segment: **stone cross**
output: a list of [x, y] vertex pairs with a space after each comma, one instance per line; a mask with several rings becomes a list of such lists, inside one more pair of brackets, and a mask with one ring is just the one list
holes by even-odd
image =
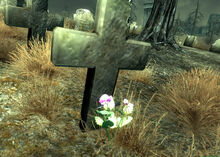
[[52, 50], [51, 59], [55, 66], [77, 67], [81, 67], [88, 68], [83, 100], [82, 104], [81, 113], [81, 120], [79, 125], [82, 132], [86, 131], [85, 123], [92, 129], [92, 123], [94, 123], [94, 119], [95, 111], [97, 108], [98, 103], [97, 102], [102, 94], [113, 95], [115, 86], [117, 80], [119, 69], [136, 70], [142, 70], [145, 68], [148, 56], [148, 54], [143, 50], [147, 47], [151, 47], [149, 43], [141, 42], [133, 40], [126, 40], [126, 35], [122, 42], [135, 47], [140, 51], [133, 51], [129, 53], [124, 51], [115, 49], [114, 45], [109, 49], [110, 53], [105, 56], [105, 52], [102, 50], [100, 54], [95, 54], [85, 51], [84, 50], [89, 43], [98, 39], [103, 36], [105, 30], [104, 29], [110, 21], [112, 15], [116, 16], [126, 23], [129, 13], [130, 9], [127, 0], [97, 0], [95, 26], [96, 33], [92, 33], [74, 30], [66, 29], [58, 27], [54, 29], [53, 37], [52, 42]]
[[[32, 0], [32, 6], [30, 3], [28, 7], [18, 7], [7, 5], [6, 4], [4, 16], [5, 22], [5, 23], [10, 26], [14, 26], [18, 27], [29, 28], [28, 39], [28, 43], [32, 38], [37, 38], [38, 34], [39, 35], [39, 39], [44, 39], [42, 40], [46, 41], [45, 35], [46, 31], [47, 30], [51, 31], [57, 26], [63, 27], [64, 23], [64, 18], [60, 16], [56, 15], [57, 16], [50, 14], [47, 13], [48, 7], [48, 0]], [[17, 4], [20, 5], [20, 3]]]

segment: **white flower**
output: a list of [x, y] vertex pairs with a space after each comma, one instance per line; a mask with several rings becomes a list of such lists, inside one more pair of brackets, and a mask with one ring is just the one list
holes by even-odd
[[111, 127], [110, 128], [112, 129], [118, 127], [122, 127], [126, 125], [131, 122], [133, 118], [131, 116], [120, 118], [122, 117], [117, 117], [113, 114], [112, 116], [108, 118], [108, 119], [114, 123], [115, 124]]
[[123, 103], [126, 104], [128, 104], [128, 100], [126, 99], [124, 99]]
[[107, 119], [111, 121], [115, 124], [111, 127], [109, 128], [114, 128], [118, 126], [118, 122], [122, 119], [119, 117], [117, 118], [114, 114]]
[[[106, 95], [108, 94], [104, 94], [100, 97], [99, 102], [102, 106], [103, 104], [103, 106], [105, 110], [103, 111], [96, 111], [98, 112], [104, 116], [107, 114], [111, 116], [106, 119], [105, 120], [99, 117], [95, 116], [95, 121], [98, 125], [102, 126], [105, 121], [108, 120], [112, 121], [114, 125], [109, 128], [112, 128], [121, 127], [125, 125], [126, 125], [131, 122], [133, 118], [130, 116], [125, 116], [125, 114], [122, 118], [120, 117], [116, 117], [114, 112], [110, 111], [105, 111], [109, 109], [111, 110], [115, 107], [115, 103], [112, 96]], [[123, 113], [128, 114], [132, 113], [134, 104], [130, 103], [129, 103], [127, 99], [124, 99], [123, 103], [124, 103]]]
[[130, 103], [128, 105], [124, 106], [123, 111], [125, 114], [129, 114], [132, 113], [133, 109], [133, 107], [134, 105]]

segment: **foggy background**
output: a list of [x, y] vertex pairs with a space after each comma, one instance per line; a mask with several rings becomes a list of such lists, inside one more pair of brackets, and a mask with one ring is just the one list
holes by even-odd
[[[64, 10], [66, 9], [73, 13], [77, 10], [75, 9], [82, 8], [88, 9], [91, 11], [95, 14], [96, 0], [49, 0], [49, 11], [52, 13], [60, 13]], [[206, 25], [210, 14], [212, 13], [216, 13], [220, 14], [220, 0], [200, 0], [200, 12], [203, 13], [204, 17], [201, 21], [201, 22], [197, 24], [199, 26]], [[196, 9], [197, 0], [179, 0], [176, 14], [176, 17], [180, 17], [181, 20], [185, 20], [188, 16], [188, 14]]]
[[[220, 0], [200, 0], [200, 11], [204, 16], [204, 17], [199, 25], [206, 25], [208, 21], [209, 15], [212, 13], [216, 13], [220, 14]], [[198, 0], [179, 0], [178, 3], [177, 11], [176, 13], [176, 17], [179, 16], [181, 20], [185, 20], [187, 18], [188, 14], [196, 9], [197, 1]]]

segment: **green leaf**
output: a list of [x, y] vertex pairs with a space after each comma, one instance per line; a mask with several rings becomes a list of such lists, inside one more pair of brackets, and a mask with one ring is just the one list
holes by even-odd
[[103, 122], [104, 122], [102, 118], [95, 116], [95, 120], [96, 124], [99, 124], [97, 125], [102, 126]]
[[103, 128], [108, 128], [113, 126], [114, 124], [112, 121], [108, 120], [106, 121], [104, 121], [102, 125]]
[[102, 111], [96, 110], [96, 112], [102, 115], [108, 115], [106, 116], [111, 115], [115, 112], [113, 112], [104, 110]]

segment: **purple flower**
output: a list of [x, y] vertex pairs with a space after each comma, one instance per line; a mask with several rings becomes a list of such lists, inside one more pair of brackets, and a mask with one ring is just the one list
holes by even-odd
[[108, 94], [104, 94], [100, 97], [99, 101], [101, 104], [101, 106], [102, 104], [105, 110], [109, 109], [112, 110], [115, 106], [114, 100], [113, 100], [112, 96], [106, 95]]

